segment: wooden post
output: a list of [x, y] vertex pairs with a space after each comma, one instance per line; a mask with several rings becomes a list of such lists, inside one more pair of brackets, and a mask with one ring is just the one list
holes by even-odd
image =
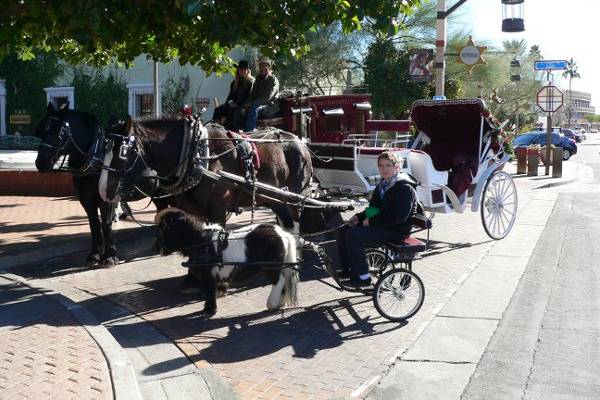
[[547, 118], [547, 123], [546, 146], [546, 154], [545, 171], [545, 175], [550, 175], [550, 164], [551, 156], [552, 134], [552, 117], [550, 112], [549, 111]]

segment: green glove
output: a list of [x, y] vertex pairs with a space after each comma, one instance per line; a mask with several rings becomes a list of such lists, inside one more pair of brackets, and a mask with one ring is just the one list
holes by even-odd
[[365, 216], [370, 219], [371, 218], [376, 215], [379, 214], [380, 210], [378, 207], [376, 207], [370, 206], [372, 207], [368, 207], [365, 211]]

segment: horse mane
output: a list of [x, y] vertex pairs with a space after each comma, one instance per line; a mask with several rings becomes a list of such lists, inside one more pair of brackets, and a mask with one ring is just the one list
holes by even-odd
[[152, 141], [159, 141], [171, 130], [179, 124], [183, 124], [183, 119], [179, 116], [169, 115], [167, 116], [158, 118], [151, 116], [136, 117], [133, 121], [132, 127], [134, 136], [141, 141], [142, 145]]
[[87, 112], [83, 111], [68, 109], [60, 110], [56, 111], [58, 115], [68, 118], [78, 116], [83, 120], [84, 124], [91, 126], [100, 125], [99, 121], [98, 121], [97, 117]]
[[162, 210], [158, 212], [155, 216], [155, 223], [158, 225], [161, 221], [167, 214], [174, 213], [179, 213], [184, 215], [187, 220], [189, 220], [190, 224], [194, 229], [200, 231], [209, 229], [212, 230], [222, 230], [223, 226], [219, 224], [213, 223], [208, 223], [197, 217], [181, 209], [174, 207], [170, 207]]

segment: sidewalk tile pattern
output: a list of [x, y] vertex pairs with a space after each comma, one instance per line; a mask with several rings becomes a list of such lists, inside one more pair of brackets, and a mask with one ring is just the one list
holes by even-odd
[[[146, 319], [171, 338], [199, 368], [215, 368], [237, 391], [243, 399], [289, 398], [298, 399], [325, 399], [346, 397], [360, 386], [387, 374], [403, 351], [411, 345], [477, 264], [496, 243], [485, 235], [479, 215], [468, 210], [463, 214], [439, 215], [435, 217], [429, 252], [414, 264], [415, 271], [422, 277], [426, 290], [425, 304], [419, 313], [405, 325], [388, 322], [377, 314], [370, 298], [340, 292], [318, 282], [317, 278], [329, 278], [309, 267], [302, 271], [299, 291], [300, 305], [274, 314], [266, 311], [265, 304], [270, 288], [261, 280], [247, 282], [230, 290], [227, 296], [219, 299], [219, 312], [214, 318], [206, 319], [198, 315], [204, 303], [201, 297], [180, 295], [177, 290], [181, 277], [187, 272], [180, 265], [182, 258], [178, 256], [161, 257], [148, 255], [106, 270], [87, 270], [58, 278], [65, 283], [99, 296], [104, 296]], [[140, 242], [123, 247], [124, 259], [151, 244], [152, 238], [141, 238]], [[519, 210], [523, 209], [531, 199], [519, 192]], [[528, 180], [516, 180], [518, 188], [539, 184]]]
[[68, 313], [55, 313], [26, 327], [0, 330], [0, 399], [33, 399], [37, 400], [52, 399], [113, 399], [110, 376], [105, 358], [95, 342], [84, 328]]

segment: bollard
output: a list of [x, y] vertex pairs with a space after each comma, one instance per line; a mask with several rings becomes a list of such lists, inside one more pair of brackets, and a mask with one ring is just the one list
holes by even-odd
[[527, 176], [538, 176], [539, 156], [539, 147], [528, 147], [527, 150]]
[[527, 148], [525, 147], [519, 147], [515, 149], [515, 151], [517, 159], [517, 169], [516, 173], [519, 174], [525, 174], [527, 171]]
[[562, 169], [563, 153], [563, 149], [560, 147], [554, 147], [552, 150], [552, 177], [555, 178], [561, 178], [562, 176]]

